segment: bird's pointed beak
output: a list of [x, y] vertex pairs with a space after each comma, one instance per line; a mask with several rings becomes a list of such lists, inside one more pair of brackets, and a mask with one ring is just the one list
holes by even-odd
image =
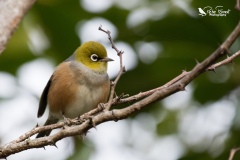
[[106, 57], [99, 60], [100, 62], [104, 62], [115, 61], [113, 59]]

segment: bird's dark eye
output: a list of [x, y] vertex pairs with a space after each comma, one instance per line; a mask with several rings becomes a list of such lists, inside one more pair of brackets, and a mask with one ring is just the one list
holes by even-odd
[[98, 60], [98, 56], [96, 54], [92, 54], [91, 56], [91, 60], [95, 62]]

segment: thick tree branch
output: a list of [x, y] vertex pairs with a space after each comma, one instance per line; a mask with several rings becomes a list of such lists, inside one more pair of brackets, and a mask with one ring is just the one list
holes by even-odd
[[35, 2], [37, 0], [0, 0], [0, 23], [1, 21], [0, 30], [0, 54], [2, 53], [6, 46], [6, 45], [12, 34], [15, 30], [25, 14], [29, 9]]
[[[114, 101], [113, 105], [117, 105], [121, 104], [126, 103], [137, 101], [137, 100], [142, 99], [150, 95], [158, 90], [160, 90], [168, 87], [179, 81], [184, 77], [190, 73], [184, 70], [182, 73], [162, 86], [159, 87], [148, 91], [142, 92], [133, 96], [127, 98], [119, 99], [117, 96], [114, 100]], [[240, 56], [240, 51], [237, 52], [232, 55], [233, 56], [228, 57], [225, 59], [217, 63], [212, 65], [205, 70], [207, 71], [215, 71], [215, 69], [222, 66], [233, 62], [233, 60]]]

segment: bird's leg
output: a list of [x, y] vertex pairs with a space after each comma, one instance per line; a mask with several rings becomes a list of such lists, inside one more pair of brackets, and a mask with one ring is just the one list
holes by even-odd
[[81, 123], [86, 122], [84, 121], [89, 120], [89, 122], [96, 130], [96, 126], [92, 119], [93, 119], [94, 116], [87, 114], [89, 113], [84, 113], [83, 115], [78, 117], [78, 119], [80, 122]]
[[97, 107], [98, 111], [94, 112], [96, 113], [91, 113], [91, 115], [89, 113], [85, 113], [82, 115], [80, 115], [77, 117], [79, 122], [82, 123], [88, 119], [90, 119], [94, 117], [92, 115], [94, 115], [104, 110], [105, 108], [105, 107], [104, 103], [99, 103], [99, 105]]
[[63, 119], [65, 124], [69, 126], [71, 123], [71, 119], [66, 117], [65, 116], [63, 111], [62, 113]]
[[83, 123], [85, 120], [85, 114], [81, 115], [80, 114], [77, 118], [77, 120], [81, 123]]
[[106, 108], [105, 107], [104, 103], [99, 103], [99, 105], [97, 107], [99, 111], [102, 111]]

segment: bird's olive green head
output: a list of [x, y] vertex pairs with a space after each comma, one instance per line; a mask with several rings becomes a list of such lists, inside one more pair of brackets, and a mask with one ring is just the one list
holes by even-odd
[[107, 69], [107, 62], [112, 61], [114, 61], [113, 60], [107, 57], [107, 52], [104, 46], [101, 44], [97, 42], [91, 41], [87, 42], [86, 42], [79, 47], [75, 52], [75, 59], [79, 62], [80, 62], [89, 68], [95, 71], [102, 73], [106, 73]]

